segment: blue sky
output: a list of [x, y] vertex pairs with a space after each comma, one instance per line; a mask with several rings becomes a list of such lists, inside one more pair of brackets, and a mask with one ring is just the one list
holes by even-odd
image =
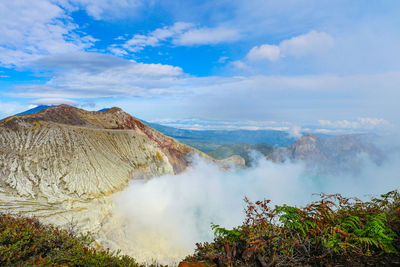
[[310, 124], [322, 131], [345, 130], [349, 131], [384, 130], [397, 128], [400, 123], [398, 106], [400, 79], [400, 1], [261, 0], [230, 1], [152, 0], [96, 0], [1, 0], [0, 5], [0, 113], [0, 118], [22, 111], [33, 105], [66, 103], [93, 110], [117, 105], [133, 115], [146, 120], [162, 122], [166, 124], [205, 128], [211, 125], [227, 125], [251, 129], [275, 128], [295, 131]]

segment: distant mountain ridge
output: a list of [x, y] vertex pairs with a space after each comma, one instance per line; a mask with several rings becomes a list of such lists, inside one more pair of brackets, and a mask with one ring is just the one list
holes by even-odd
[[50, 105], [41, 105], [37, 106], [33, 108], [17, 114], [13, 116], [26, 115], [30, 114], [35, 113], [47, 108], [54, 107], [54, 105], [48, 106]]
[[267, 143], [273, 146], [284, 147], [292, 144], [296, 139], [284, 131], [272, 130], [191, 130], [181, 129], [143, 121], [148, 125], [153, 128], [184, 143], [194, 147], [204, 152], [212, 151], [214, 148], [208, 150], [206, 144], [214, 144], [218, 145], [246, 143], [252, 145], [262, 143]]

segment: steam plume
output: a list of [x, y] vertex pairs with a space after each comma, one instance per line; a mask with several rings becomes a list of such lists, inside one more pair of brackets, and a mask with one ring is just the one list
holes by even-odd
[[373, 163], [365, 161], [361, 172], [357, 175], [343, 175], [339, 177], [331, 175], [317, 176], [307, 173], [303, 164], [286, 163], [278, 164], [259, 158], [257, 162], [251, 169], [238, 169], [227, 172], [222, 171], [215, 165], [198, 158], [193, 161], [193, 165], [184, 173], [175, 176], [167, 175], [147, 181], [132, 181], [129, 187], [116, 198], [116, 218], [113, 223], [119, 225], [124, 224], [118, 231], [116, 226], [109, 234], [118, 235], [117, 230], [123, 241], [117, 244], [122, 248], [123, 252], [128, 253], [142, 261], [156, 260], [169, 263], [176, 261], [193, 252], [194, 246], [196, 242], [212, 240], [212, 234], [209, 223], [213, 222], [229, 228], [239, 225], [243, 221], [244, 197], [254, 200], [270, 199], [275, 204], [288, 204], [300, 206], [316, 199], [313, 193], [341, 193], [347, 196], [355, 196], [364, 198], [369, 194], [381, 194], [399, 187], [400, 159], [397, 155], [379, 167]]

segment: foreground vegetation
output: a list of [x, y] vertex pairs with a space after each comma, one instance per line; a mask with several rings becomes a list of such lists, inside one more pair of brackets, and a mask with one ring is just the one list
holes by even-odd
[[93, 240], [87, 235], [76, 235], [73, 230], [68, 231], [60, 229], [51, 225], [45, 225], [40, 223], [37, 219], [21, 217], [0, 213], [0, 265], [3, 266], [103, 266], [139, 266], [133, 258], [106, 250], [97, 250], [91, 246]]
[[[245, 198], [247, 206], [245, 210], [246, 218], [243, 224], [231, 230], [212, 224], [215, 235], [213, 242], [198, 243], [195, 254], [187, 257], [186, 262], [212, 261], [219, 266], [383, 266], [400, 266], [400, 192], [393, 191], [366, 202], [353, 198], [345, 198], [338, 194], [332, 195], [321, 194], [319, 200], [301, 208], [286, 205], [272, 207], [269, 200], [252, 202]], [[36, 219], [0, 213], [0, 266], [139, 266], [133, 258], [108, 250], [96, 249], [91, 245], [93, 241], [88, 235], [78, 235], [72, 230], [64, 230], [51, 225], [43, 225]]]
[[215, 235], [214, 241], [197, 244], [195, 254], [186, 258], [185, 261], [212, 261], [221, 266], [361, 266], [400, 266], [400, 245], [400, 195], [397, 191], [393, 191], [364, 203], [356, 198], [346, 198], [339, 195], [329, 195], [321, 194], [320, 200], [301, 208], [284, 205], [272, 208], [268, 200], [260, 201], [254, 203], [246, 199], [246, 221], [240, 226], [231, 230], [212, 224]]

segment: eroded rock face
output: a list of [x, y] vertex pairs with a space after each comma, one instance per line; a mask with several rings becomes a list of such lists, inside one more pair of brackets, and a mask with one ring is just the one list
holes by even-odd
[[201, 153], [166, 136], [147, 126], [118, 108], [113, 108], [103, 112], [91, 112], [66, 105], [55, 106], [33, 114], [11, 117], [0, 121], [0, 209], [15, 213], [19, 212], [26, 215], [34, 215], [48, 222], [64, 225], [74, 220], [82, 231], [98, 232], [104, 219], [112, 212], [114, 193], [124, 188], [130, 179], [147, 179], [165, 174], [174, 174], [184, 171], [188, 163], [188, 156], [192, 153]]

